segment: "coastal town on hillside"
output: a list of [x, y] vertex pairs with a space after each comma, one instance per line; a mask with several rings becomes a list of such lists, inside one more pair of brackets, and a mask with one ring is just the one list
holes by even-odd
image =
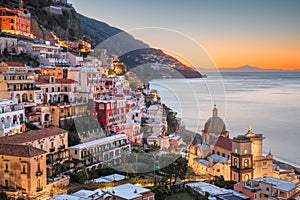
[[[174, 199], [176, 195], [187, 195], [181, 199], [251, 200], [300, 199], [300, 172], [291, 166], [274, 160], [271, 149], [267, 154], [263, 154], [264, 135], [256, 132], [249, 126], [248, 131], [232, 137], [223, 119], [219, 116], [217, 104], [206, 109], [213, 111], [199, 132], [193, 132], [186, 129], [183, 119], [176, 116], [176, 112], [161, 102], [159, 91], [152, 89], [148, 82], [144, 82], [114, 55], [110, 55], [106, 49], [96, 50], [92, 57], [87, 53], [95, 51], [89, 39], [81, 39], [70, 41], [62, 40], [53, 31], [46, 32], [48, 41], [38, 37], [31, 32], [31, 14], [23, 8], [23, 0], [18, 0], [18, 7], [0, 7], [0, 121], [0, 199], [100, 200], [155, 200]], [[47, 12], [59, 15], [61, 11], [60, 6], [69, 3], [57, 0], [60, 4], [46, 8]], [[150, 54], [147, 59], [152, 59]]]

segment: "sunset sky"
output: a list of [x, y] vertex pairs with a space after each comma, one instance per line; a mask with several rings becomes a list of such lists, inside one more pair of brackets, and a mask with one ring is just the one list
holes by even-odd
[[[300, 0], [104, 0], [69, 0], [78, 12], [90, 17], [100, 20], [126, 31], [133, 35], [138, 39], [142, 40], [154, 47], [169, 51], [183, 58], [193, 65], [200, 67], [211, 67], [212, 63], [219, 67], [235, 67], [243, 65], [250, 65], [265, 68], [292, 69], [300, 69]], [[211, 63], [202, 61], [211, 57]], [[144, 27], [157, 27], [155, 28], [148, 28], [144, 29]]]

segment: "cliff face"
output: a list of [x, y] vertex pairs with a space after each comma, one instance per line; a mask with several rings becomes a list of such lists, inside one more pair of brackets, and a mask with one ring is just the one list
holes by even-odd
[[[32, 30], [33, 34], [39, 37], [41, 36], [41, 31], [50, 30], [54, 31], [58, 37], [64, 40], [70, 40], [75, 39], [82, 38], [82, 31], [81, 24], [77, 16], [75, 9], [67, 4], [58, 4], [50, 3], [50, 1], [44, 0], [24, 0], [24, 8], [28, 10], [31, 14], [32, 18]], [[51, 5], [57, 8], [50, 9]], [[44, 33], [42, 39], [44, 39], [45, 35]], [[36, 21], [38, 25], [37, 27], [35, 21]]]

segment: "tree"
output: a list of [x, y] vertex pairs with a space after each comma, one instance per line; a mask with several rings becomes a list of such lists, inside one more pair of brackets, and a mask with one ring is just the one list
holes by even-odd
[[6, 193], [2, 191], [1, 193], [0, 191], [0, 200], [7, 200], [8, 198], [7, 199], [7, 194]]
[[168, 195], [170, 194], [170, 190], [168, 189], [167, 185], [157, 185], [151, 188], [151, 189], [155, 194], [155, 199], [158, 200], [165, 200]]
[[[188, 160], [182, 157], [175, 154], [169, 153], [171, 154], [165, 154], [162, 156], [161, 156], [159, 160], [162, 167], [161, 172], [169, 179], [170, 189], [172, 185], [172, 180], [174, 177], [174, 182], [176, 182], [178, 178], [183, 179], [186, 177], [188, 169]], [[171, 164], [167, 164], [170, 162], [171, 162]], [[171, 193], [172, 191], [172, 189], [171, 189]]]
[[156, 165], [157, 153], [160, 149], [160, 146], [156, 144], [151, 144], [150, 147], [150, 151], [152, 152], [154, 161], [153, 165], [154, 179], [154, 185], [156, 185]]
[[219, 187], [228, 189], [232, 189], [234, 188], [234, 184], [236, 184], [236, 182], [231, 180], [229, 181], [225, 181], [224, 177], [222, 176], [215, 176], [213, 180], [213, 184]]

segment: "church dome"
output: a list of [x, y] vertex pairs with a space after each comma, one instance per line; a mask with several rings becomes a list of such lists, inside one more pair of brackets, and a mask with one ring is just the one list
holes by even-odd
[[212, 117], [209, 118], [206, 122], [204, 126], [204, 132], [208, 133], [214, 133], [216, 135], [221, 135], [221, 133], [226, 132], [226, 126], [223, 120], [223, 119], [218, 116], [218, 111], [215, 104], [212, 113]]

